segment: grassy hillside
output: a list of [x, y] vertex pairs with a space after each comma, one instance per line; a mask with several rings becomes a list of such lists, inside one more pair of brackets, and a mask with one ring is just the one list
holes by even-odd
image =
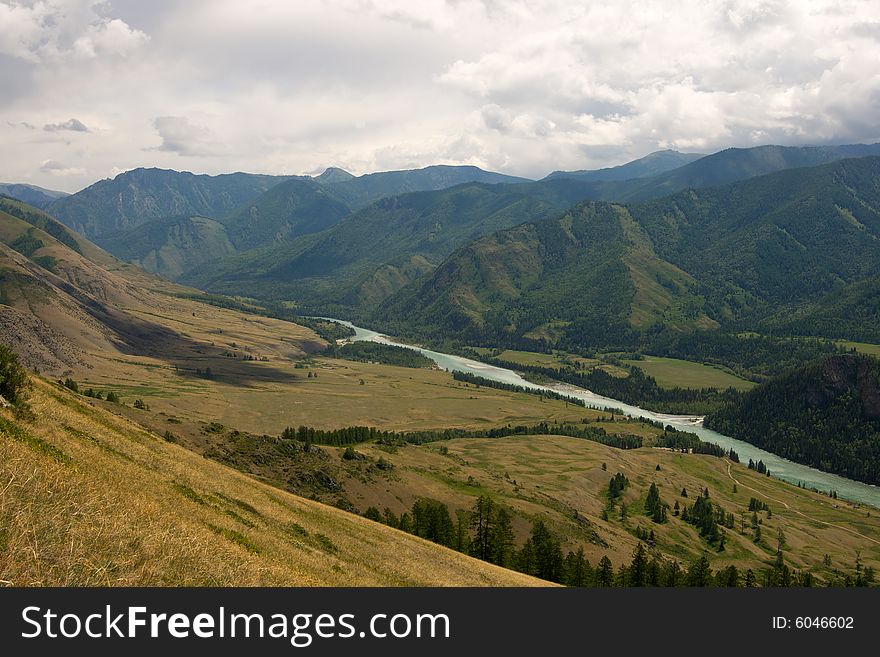
[[470, 558], [390, 528], [296, 496], [253, 479], [175, 445], [46, 381], [36, 380], [31, 402], [35, 417], [30, 421], [13, 417], [8, 411], [0, 411], [0, 477], [6, 483], [0, 491], [0, 584], [28, 586], [93, 585], [251, 585], [369, 585], [531, 585], [538, 581]]
[[[594, 566], [606, 555], [616, 567], [628, 563], [638, 542], [654, 531], [650, 555], [684, 565], [705, 554], [717, 571], [734, 564], [742, 575], [749, 568], [759, 575], [775, 561], [779, 529], [785, 533], [784, 559], [789, 568], [812, 573], [819, 582], [834, 581], [845, 575], [854, 576], [856, 559], [875, 569], [880, 559], [880, 518], [871, 510], [789, 485], [722, 458], [653, 448], [617, 449], [583, 439], [549, 435], [519, 435], [500, 438], [462, 438], [415, 445], [401, 442], [365, 442], [349, 447], [316, 447], [296, 440], [247, 433], [228, 426], [187, 427], [185, 423], [170, 426], [171, 439], [208, 457], [290, 490], [365, 515], [372, 507], [384, 518], [398, 518], [415, 513], [413, 506], [427, 499], [447, 506], [454, 523], [460, 517], [466, 528], [478, 497], [489, 497], [511, 515], [514, 545], [518, 548], [525, 542], [535, 521], [540, 519], [560, 541], [564, 552], [582, 550]], [[722, 551], [673, 511], [691, 504], [707, 487], [712, 503], [733, 516], [732, 526], [724, 528], [725, 544]], [[649, 446], [663, 438], [658, 427], [580, 407], [569, 416], [577, 427], [600, 428], [611, 435], [638, 435]], [[658, 485], [662, 501], [670, 506], [667, 520], [658, 524], [645, 515], [646, 496], [651, 483]], [[612, 474], [623, 472], [630, 482], [619, 501], [609, 506], [608, 485]], [[756, 515], [761, 530], [754, 529], [749, 504], [754, 497], [771, 508]], [[386, 373], [406, 381], [407, 368], [387, 368]], [[145, 423], [164, 427], [162, 417], [140, 415]]]

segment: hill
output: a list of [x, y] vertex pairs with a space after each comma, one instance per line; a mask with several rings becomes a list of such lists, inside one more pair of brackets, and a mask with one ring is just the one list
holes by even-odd
[[[37, 209], [9, 199], [0, 200], [0, 341], [13, 346], [29, 367], [60, 375], [98, 369], [123, 378], [132, 377], [132, 371], [157, 361], [179, 367], [193, 359], [224, 351], [211, 345], [211, 337], [222, 326], [234, 336], [238, 327], [247, 327], [247, 342], [267, 354], [288, 355], [323, 348], [323, 341], [307, 329], [269, 318], [250, 326], [234, 311], [208, 306], [188, 299], [195, 291], [165, 283], [134, 266], [121, 262]], [[286, 325], [280, 336], [277, 331], [280, 325]]]
[[207, 262], [211, 262], [235, 252], [235, 248], [229, 238], [226, 228], [223, 224], [209, 218], [194, 216], [180, 216], [150, 220], [124, 232], [102, 239], [105, 248], [117, 257], [170, 280], [178, 278], [182, 273]]
[[225, 216], [288, 177], [236, 173], [210, 176], [170, 170], [138, 168], [98, 182], [77, 193], [55, 201], [46, 208], [51, 215], [89, 239], [101, 243], [103, 239], [151, 220], [174, 216], [200, 216], [215, 219]]
[[427, 277], [396, 293], [375, 314], [373, 319], [403, 334], [462, 334], [469, 339], [507, 345], [530, 334], [585, 348], [637, 348], [641, 334], [659, 327], [675, 329], [754, 326], [780, 305], [806, 304], [880, 272], [880, 158], [859, 158], [807, 169], [788, 170], [720, 187], [686, 191], [660, 200], [624, 206], [598, 202], [582, 203], [562, 216], [509, 229], [478, 240], [459, 249]]
[[573, 180], [558, 180], [537, 184], [494, 184], [468, 183], [444, 190], [403, 194], [378, 201], [342, 220], [327, 230], [260, 249], [253, 249], [195, 269], [183, 275], [181, 281], [212, 291], [261, 297], [293, 299], [307, 308], [320, 308], [326, 312], [342, 309], [349, 313], [372, 307], [406, 284], [428, 272], [457, 247], [494, 230], [553, 215], [580, 198], [584, 184]]
[[270, 245], [276, 242], [288, 240], [301, 235], [318, 232], [334, 225], [351, 212], [348, 206], [337, 198], [332, 189], [334, 185], [324, 185], [312, 180], [303, 180], [294, 178], [280, 183], [222, 219], [230, 239], [238, 250]]
[[622, 165], [595, 170], [561, 171], [554, 171], [543, 179], [548, 180], [559, 178], [574, 178], [586, 181], [623, 181], [638, 178], [650, 177], [677, 168], [704, 157], [704, 154], [690, 153], [683, 153], [672, 150], [661, 150]]
[[68, 196], [66, 192], [55, 191], [28, 184], [4, 183], [0, 183], [0, 195], [4, 195], [41, 209], [45, 208], [55, 200]]
[[880, 361], [869, 356], [857, 355], [839, 355], [797, 369], [757, 387], [706, 418], [705, 423], [708, 427], [759, 446], [786, 458], [847, 477], [873, 484], [880, 484]]
[[35, 378], [31, 399], [32, 419], [16, 417], [8, 410], [0, 410], [0, 478], [14, 484], [0, 488], [0, 578], [6, 585], [27, 586], [378, 586], [420, 585], [521, 586], [539, 584], [538, 580], [482, 562], [405, 533], [292, 494], [242, 474], [174, 444], [60, 386]]

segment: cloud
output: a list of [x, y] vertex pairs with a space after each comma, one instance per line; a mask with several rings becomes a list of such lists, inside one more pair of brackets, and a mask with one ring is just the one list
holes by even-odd
[[68, 167], [55, 160], [46, 160], [41, 163], [40, 170], [42, 172], [54, 176], [66, 177], [75, 176], [79, 176], [85, 173], [84, 169], [80, 167]]
[[166, 116], [154, 118], [153, 124], [163, 142], [156, 148], [161, 151], [170, 152], [183, 156], [207, 156], [220, 154], [224, 151], [216, 142], [210, 130], [204, 127], [191, 123], [188, 118], [179, 116]]
[[79, 120], [75, 118], [72, 118], [62, 123], [54, 123], [46, 124], [43, 129], [48, 132], [65, 131], [85, 132], [89, 132], [88, 127]]
[[33, 63], [71, 59], [88, 59], [105, 56], [124, 56], [146, 43], [150, 39], [144, 32], [132, 28], [123, 20], [102, 16], [101, 12], [107, 3], [96, 0], [43, 0], [29, 3], [11, 2], [0, 3], [0, 53]]
[[[0, 137], [5, 147], [0, 179], [58, 182], [43, 162], [77, 162], [63, 182], [71, 188], [136, 166], [180, 167], [181, 156], [202, 173], [242, 170], [293, 174], [337, 165], [356, 173], [437, 163], [465, 163], [536, 178], [552, 170], [608, 167], [662, 148], [705, 151], [764, 143], [814, 144], [880, 141], [880, 29], [873, 3], [844, 0], [682, 0], [676, 4], [626, 0], [574, 3], [563, 0], [333, 0], [261, 0], [259, 6], [238, 0], [112, 0], [41, 0], [0, 3]], [[86, 145], [40, 132], [74, 129], [59, 117], [82, 117], [93, 130]]]

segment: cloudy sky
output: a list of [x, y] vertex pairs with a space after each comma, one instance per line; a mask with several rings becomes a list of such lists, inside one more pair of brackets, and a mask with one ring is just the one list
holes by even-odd
[[538, 178], [553, 170], [593, 168], [621, 163], [661, 148], [708, 153], [729, 146], [870, 142], [880, 140], [880, 17], [877, 0], [829, 2], [759, 0], [654, 2], [546, 0], [110, 0], [0, 1], [0, 182], [28, 182], [69, 192], [136, 166], [156, 166], [211, 174], [239, 170], [273, 173], [316, 173], [333, 164], [357, 173], [448, 163], [463, 163]]

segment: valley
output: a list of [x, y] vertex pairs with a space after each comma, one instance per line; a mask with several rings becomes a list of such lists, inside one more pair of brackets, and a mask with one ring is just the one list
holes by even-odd
[[[439, 166], [356, 176], [332, 167], [319, 176], [202, 175], [138, 168], [66, 197], [8, 185], [6, 193], [29, 194], [43, 209], [0, 196], [0, 337], [30, 373], [31, 397], [0, 413], [0, 436], [9, 455], [1, 475], [18, 484], [3, 491], [3, 540], [11, 557], [0, 563], [0, 579], [13, 584], [134, 584], [513, 585], [549, 582], [576, 586], [641, 585], [640, 552], [675, 585], [867, 585], [880, 563], [877, 479], [877, 344], [872, 317], [880, 265], [877, 145], [851, 147], [734, 149], [705, 156], [665, 152], [609, 170], [558, 172], [536, 182], [470, 167]], [[66, 518], [77, 505], [96, 510], [79, 525]], [[485, 515], [495, 532], [491, 549], [477, 519]], [[692, 578], [706, 558], [713, 578]], [[59, 556], [65, 538], [73, 537], [72, 557]], [[398, 551], [406, 556], [390, 571], [385, 567]], [[36, 539], [46, 550], [23, 557]], [[322, 318], [344, 317], [374, 330]], [[551, 567], [534, 555], [549, 549]], [[111, 531], [96, 528], [102, 514]]]

